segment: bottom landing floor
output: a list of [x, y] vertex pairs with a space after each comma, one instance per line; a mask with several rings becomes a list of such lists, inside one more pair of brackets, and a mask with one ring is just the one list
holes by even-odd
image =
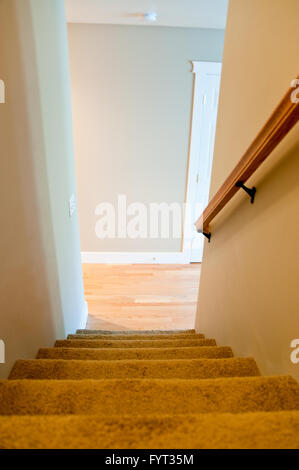
[[189, 329], [194, 327], [201, 264], [179, 265], [119, 265], [83, 264], [83, 271], [85, 298], [88, 304], [89, 315], [87, 328], [92, 329], [126, 330], [151, 329]]

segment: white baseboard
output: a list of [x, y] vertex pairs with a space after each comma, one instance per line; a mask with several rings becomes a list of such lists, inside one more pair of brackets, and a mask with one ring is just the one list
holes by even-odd
[[189, 264], [190, 260], [188, 253], [180, 252], [81, 252], [82, 263], [114, 264]]

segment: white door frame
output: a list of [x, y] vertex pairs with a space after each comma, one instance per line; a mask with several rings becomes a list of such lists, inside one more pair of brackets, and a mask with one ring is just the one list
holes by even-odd
[[[188, 206], [194, 202], [196, 198], [197, 182], [198, 166], [200, 151], [201, 140], [199, 131], [201, 123], [201, 113], [203, 109], [202, 103], [203, 105], [202, 97], [200, 93], [200, 77], [204, 75], [221, 76], [222, 63], [212, 62], [192, 61], [192, 71], [194, 75], [193, 96], [192, 114], [190, 138], [190, 144], [188, 170], [188, 178], [186, 196], [186, 204], [187, 210], [185, 211], [184, 224], [183, 249], [184, 257], [187, 262], [192, 262], [192, 236], [190, 232], [190, 228], [193, 222], [190, 218], [190, 213], [188, 210]], [[199, 212], [197, 216], [201, 216]]]

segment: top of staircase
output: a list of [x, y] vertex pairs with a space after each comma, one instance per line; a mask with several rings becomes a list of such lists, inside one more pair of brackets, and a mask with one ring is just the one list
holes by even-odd
[[185, 329], [173, 330], [104, 330], [78, 329], [76, 333], [78, 334], [97, 335], [133, 335], [137, 334], [146, 335], [152, 335], [159, 334], [157, 335], [166, 334], [195, 334], [195, 329], [189, 329], [183, 330]]

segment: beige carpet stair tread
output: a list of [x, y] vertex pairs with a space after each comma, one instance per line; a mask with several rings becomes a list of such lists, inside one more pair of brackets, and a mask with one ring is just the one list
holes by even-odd
[[107, 339], [107, 335], [91, 334], [92, 335], [82, 334], [72, 334], [68, 335], [67, 339], [75, 340], [76, 339], [81, 340], [79, 339], [100, 340], [104, 340], [108, 339], [113, 341], [120, 340], [126, 340], [124, 341], [133, 340], [152, 340], [156, 341], [161, 340], [184, 340], [188, 341], [189, 340], [193, 341], [197, 339], [204, 339], [204, 334], [195, 334], [195, 333], [191, 335], [189, 334], [158, 334], [148, 335], [150, 334], [145, 335], [141, 334], [121, 335], [110, 335]]
[[299, 385], [291, 376], [262, 377], [253, 358], [235, 358], [230, 347], [216, 345], [216, 341], [205, 337], [194, 330], [136, 330], [126, 331], [92, 330], [77, 330], [76, 335], [69, 335], [68, 339], [56, 341], [54, 348], [40, 348], [36, 359], [17, 361], [13, 367], [9, 379], [0, 381], [0, 449], [81, 449], [178, 449], [257, 448], [276, 449], [299, 448]]
[[0, 417], [0, 448], [17, 449], [80, 449], [84, 448], [95, 449], [226, 449], [244, 448], [289, 449], [299, 448], [299, 411], [282, 411], [280, 412], [265, 412], [234, 414], [212, 414], [140, 417], [126, 416], [117, 417], [89, 416], [22, 416]]
[[204, 346], [200, 347], [165, 348], [126, 348], [128, 349], [106, 348], [99, 349], [91, 348], [41, 348], [38, 353], [37, 358], [42, 359], [58, 359], [101, 360], [114, 360], [137, 359], [177, 359], [200, 358], [224, 358], [233, 357], [233, 353], [231, 347], [221, 347]]
[[217, 378], [204, 380], [192, 379], [139, 379], [83, 380], [79, 381], [65, 380], [58, 381], [52, 380], [12, 380], [0, 381], [0, 415], [25, 414], [90, 414], [100, 414], [104, 416], [119, 415], [158, 415], [166, 412], [173, 415], [191, 413], [223, 412], [240, 413], [256, 411], [268, 411], [291, 410], [299, 409], [299, 386], [295, 380], [287, 376], [270, 377]]
[[164, 335], [173, 334], [184, 334], [182, 335], [189, 334], [194, 334], [196, 330], [192, 329], [182, 330], [96, 330], [84, 329], [80, 329], [75, 332], [78, 334], [85, 334], [89, 335], [93, 334], [106, 335], [134, 335], [138, 334], [147, 335], [166, 334]]
[[200, 359], [144, 360], [99, 361], [79, 360], [54, 360], [50, 359], [22, 360], [17, 361], [13, 367], [9, 379], [15, 379], [23, 378], [32, 379], [82, 379], [93, 378], [95, 379], [106, 378], [205, 378], [237, 376], [255, 376], [260, 374], [254, 358], [229, 358], [227, 359]]
[[101, 340], [95, 339], [76, 339], [72, 340], [57, 340], [55, 343], [55, 347], [69, 347], [98, 348], [151, 348], [155, 347], [158, 348], [162, 347], [166, 348], [173, 347], [177, 348], [182, 347], [214, 346], [216, 346], [216, 341], [213, 339], [196, 339], [192, 340], [178, 339], [162, 339], [158, 341], [156, 340], [115, 340], [105, 339]]

